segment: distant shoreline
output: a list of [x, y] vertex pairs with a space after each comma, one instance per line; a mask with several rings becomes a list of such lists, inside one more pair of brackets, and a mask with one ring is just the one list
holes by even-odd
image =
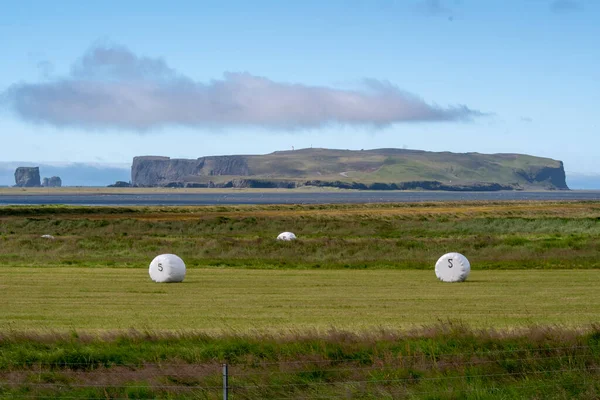
[[[367, 193], [380, 193], [384, 192], [409, 193], [433, 193], [437, 192], [444, 193], [453, 191], [441, 190], [369, 190], [345, 189], [330, 187], [317, 187], [305, 186], [297, 188], [177, 188], [155, 187], [127, 187], [123, 188], [109, 187], [75, 186], [77, 187], [56, 187], [52, 188], [42, 187], [30, 187], [26, 188], [16, 187], [0, 187], [0, 196], [55, 195], [96, 195], [105, 194], [109, 195], [116, 194], [214, 194], [249, 193], [328, 193], [332, 192], [336, 193], [341, 192], [356, 193], [360, 192]], [[557, 190], [535, 189], [531, 190], [520, 191], [533, 193], [542, 192], [546, 192], [550, 193], [557, 192]], [[482, 193], [496, 193], [501, 192], [506, 193], [517, 192], [513, 190], [501, 190], [497, 191], [471, 191]], [[560, 190], [560, 192], [594, 192], [598, 190]]]
[[[180, 188], [154, 187], [127, 187], [123, 188], [109, 187], [77, 186], [73, 187], [72, 186], [50, 188], [42, 187], [30, 187], [26, 188], [16, 187], [0, 187], [0, 196], [5, 195], [9, 195], [13, 196], [18, 195], [68, 195], [75, 194], [79, 195], [92, 194], [96, 195], [101, 194], [200, 194], [237, 193], [241, 192], [256, 193], [311, 193], [334, 192], [381, 192], [376, 190], [367, 191], [352, 189], [343, 189], [327, 187], [303, 187], [290, 189], [284, 188]], [[413, 192], [413, 190], [403, 190], [395, 192]]]

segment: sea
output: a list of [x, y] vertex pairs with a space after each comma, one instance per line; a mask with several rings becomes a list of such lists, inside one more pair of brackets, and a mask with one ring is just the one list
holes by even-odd
[[583, 200], [600, 201], [600, 190], [570, 190], [568, 191], [530, 191], [464, 192], [434, 191], [342, 191], [312, 192], [283, 191], [263, 192], [234, 192], [170, 193], [146, 193], [134, 194], [128, 193], [116, 194], [74, 193], [24, 194], [0, 194], [0, 205], [55, 205], [106, 206], [180, 206], [203, 205], [246, 205], [269, 204], [323, 204], [421, 202], [468, 201], [553, 201]]

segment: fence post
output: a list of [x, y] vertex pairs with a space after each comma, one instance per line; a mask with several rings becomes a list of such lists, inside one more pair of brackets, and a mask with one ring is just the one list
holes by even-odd
[[222, 366], [223, 368], [222, 372], [223, 382], [223, 400], [228, 400], [228, 364], [224, 363]]

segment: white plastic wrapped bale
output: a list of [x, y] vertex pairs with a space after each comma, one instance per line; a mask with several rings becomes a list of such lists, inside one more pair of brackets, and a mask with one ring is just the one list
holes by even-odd
[[445, 282], [461, 282], [466, 280], [470, 272], [470, 264], [467, 258], [460, 253], [452, 252], [453, 253], [448, 253], [439, 258], [435, 266], [435, 272], [438, 279]]
[[176, 255], [172, 254], [163, 254], [154, 258], [150, 264], [149, 271], [150, 276], [153, 281], [162, 283], [173, 282], [182, 282], [185, 277], [186, 271], [185, 265], [182, 259]]
[[291, 241], [296, 239], [296, 235], [294, 233], [290, 232], [282, 232], [277, 236], [277, 240]]

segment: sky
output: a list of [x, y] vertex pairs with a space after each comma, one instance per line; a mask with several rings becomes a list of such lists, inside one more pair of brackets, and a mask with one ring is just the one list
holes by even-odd
[[481, 0], [177, 1], [49, 1], [5, 0], [0, 7], [0, 162], [16, 161], [123, 165], [139, 155], [162, 155], [181, 159], [230, 154], [259, 154], [310, 147], [351, 149], [404, 148], [438, 151], [496, 153], [523, 153], [563, 160], [567, 173], [600, 174], [596, 151], [600, 146], [598, 107], [600, 100], [600, 2], [595, 0]]

